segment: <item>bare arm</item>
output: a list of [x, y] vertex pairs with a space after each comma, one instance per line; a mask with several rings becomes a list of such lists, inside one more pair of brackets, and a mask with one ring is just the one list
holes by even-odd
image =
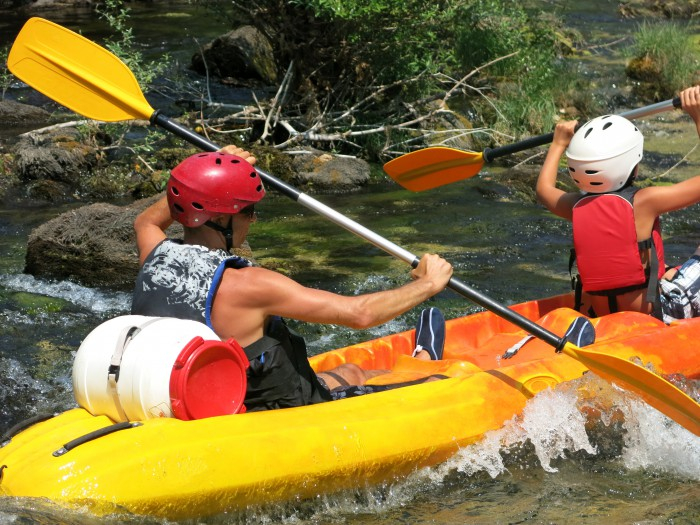
[[136, 242], [139, 255], [139, 264], [143, 265], [147, 256], [160, 242], [166, 238], [165, 230], [171, 225], [173, 221], [170, 214], [166, 197], [163, 197], [138, 215], [134, 222], [134, 228], [136, 236]]
[[227, 275], [218, 292], [215, 307], [217, 315], [227, 310], [226, 319], [219, 317], [220, 321], [229, 322], [234, 318], [239, 319], [240, 315], [249, 315], [255, 312], [258, 319], [273, 315], [309, 322], [344, 325], [354, 328], [366, 328], [384, 323], [409, 310], [443, 290], [452, 275], [452, 266], [438, 255], [425, 255], [416, 269], [411, 272], [413, 281], [394, 289], [355, 296], [344, 296], [321, 290], [306, 287], [278, 273], [260, 268], [249, 268], [227, 271]]
[[537, 199], [551, 212], [570, 221], [572, 217], [572, 209], [578, 196], [576, 193], [568, 193], [556, 187], [558, 169], [560, 160], [573, 136], [577, 122], [572, 120], [558, 123], [555, 129], [553, 142], [549, 149], [539, 175], [536, 187]]
[[[648, 187], [640, 190], [635, 198], [635, 212], [638, 218], [637, 222], [644, 221], [650, 230], [654, 219], [661, 214], [687, 207], [700, 201], [700, 175], [669, 186], [658, 186]], [[686, 89], [680, 93], [681, 102], [683, 110], [690, 115], [694, 122], [699, 136], [700, 136], [700, 85]]]

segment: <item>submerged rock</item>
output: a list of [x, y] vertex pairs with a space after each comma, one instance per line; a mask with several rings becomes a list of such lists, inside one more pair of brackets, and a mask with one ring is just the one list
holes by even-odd
[[370, 166], [366, 161], [353, 157], [347, 157], [318, 152], [309, 152], [309, 154], [295, 156], [292, 162], [294, 182], [310, 189], [338, 192], [350, 191], [368, 183], [370, 178]]

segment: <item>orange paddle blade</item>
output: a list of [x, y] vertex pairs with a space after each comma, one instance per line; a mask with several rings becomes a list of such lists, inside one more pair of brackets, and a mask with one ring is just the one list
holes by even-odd
[[562, 350], [563, 353], [579, 361], [593, 372], [608, 381], [613, 382], [638, 394], [650, 405], [698, 436], [700, 436], [700, 404], [668, 381], [643, 367], [632, 362], [619, 357], [582, 349], [568, 342]]
[[384, 165], [385, 172], [395, 181], [403, 187], [414, 192], [419, 192], [473, 177], [479, 173], [484, 164], [483, 153], [468, 152], [452, 148], [442, 147], [430, 147], [406, 154], [390, 161]]

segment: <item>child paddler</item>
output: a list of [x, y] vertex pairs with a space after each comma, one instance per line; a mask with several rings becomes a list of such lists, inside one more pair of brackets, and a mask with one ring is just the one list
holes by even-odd
[[[590, 120], [576, 131], [577, 121], [565, 121], [557, 124], [552, 143], [537, 182], [537, 195], [540, 202], [553, 213], [572, 222], [575, 255], [571, 259], [578, 267], [579, 276], [575, 286], [577, 309], [591, 317], [618, 311], [637, 311], [652, 314], [668, 322], [678, 319], [700, 316], [700, 246], [682, 266], [667, 268], [665, 264], [660, 219], [662, 214], [687, 207], [700, 201], [700, 175], [669, 186], [651, 186], [640, 189], [634, 186], [643, 152], [643, 135], [632, 122], [620, 116], [608, 115]], [[682, 108], [693, 120], [700, 135], [700, 87], [695, 86], [680, 92]], [[559, 162], [565, 154], [567, 161], [568, 173], [582, 192], [566, 192], [556, 186]]]

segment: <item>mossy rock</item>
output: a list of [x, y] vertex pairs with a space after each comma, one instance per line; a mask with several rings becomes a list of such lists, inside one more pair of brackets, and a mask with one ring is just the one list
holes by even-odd
[[675, 96], [675, 91], [672, 87], [668, 86], [664, 77], [663, 65], [651, 55], [646, 55], [631, 59], [626, 67], [625, 72], [630, 79], [637, 81], [633, 88], [634, 95], [644, 100], [659, 101], [668, 99]]
[[661, 65], [648, 54], [641, 57], [633, 58], [627, 65], [625, 71], [627, 75], [630, 79], [646, 82], [653, 82], [657, 83], [661, 82], [663, 73]]

